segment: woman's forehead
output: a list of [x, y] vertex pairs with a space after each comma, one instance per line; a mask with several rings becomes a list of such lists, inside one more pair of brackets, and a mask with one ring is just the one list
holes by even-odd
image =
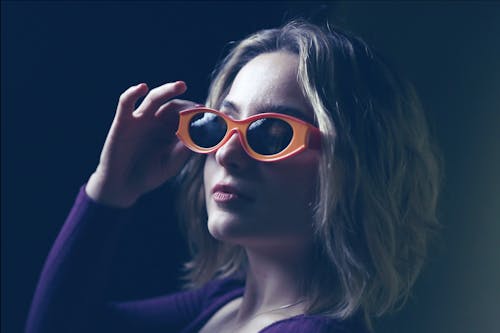
[[286, 113], [295, 116], [302, 116], [308, 118], [313, 118], [312, 108], [303, 94], [298, 81], [298, 57], [294, 54], [286, 52], [274, 52], [259, 55], [247, 63], [237, 74], [228, 93], [221, 106], [230, 109], [244, 113], [244, 117], [246, 113], [275, 112]]

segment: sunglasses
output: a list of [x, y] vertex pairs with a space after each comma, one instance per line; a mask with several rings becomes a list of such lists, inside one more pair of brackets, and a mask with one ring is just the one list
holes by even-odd
[[277, 113], [267, 113], [257, 114], [241, 120], [235, 120], [217, 110], [203, 107], [180, 111], [179, 125], [176, 135], [188, 148], [195, 152], [205, 154], [215, 152], [229, 140], [233, 133], [238, 133], [240, 142], [247, 154], [258, 161], [269, 162], [281, 160], [297, 154], [307, 148], [314, 149], [319, 149], [321, 136], [318, 128], [304, 121], [288, 115]]

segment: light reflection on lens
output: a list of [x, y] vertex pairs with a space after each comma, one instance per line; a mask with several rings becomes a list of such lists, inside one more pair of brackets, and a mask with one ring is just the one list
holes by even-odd
[[226, 122], [220, 117], [213, 113], [205, 112], [206, 113], [201, 113], [195, 116], [191, 119], [189, 129], [189, 133], [193, 142], [199, 146], [204, 148], [208, 148], [216, 146], [223, 138], [226, 132], [227, 128]]

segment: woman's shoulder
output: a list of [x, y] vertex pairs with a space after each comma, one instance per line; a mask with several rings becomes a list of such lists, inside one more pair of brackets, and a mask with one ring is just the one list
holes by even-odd
[[322, 315], [299, 315], [276, 322], [262, 330], [261, 333], [276, 333], [280, 332], [297, 333], [306, 333], [310, 332], [319, 333], [369, 333], [369, 331], [361, 320], [355, 319], [342, 320]]

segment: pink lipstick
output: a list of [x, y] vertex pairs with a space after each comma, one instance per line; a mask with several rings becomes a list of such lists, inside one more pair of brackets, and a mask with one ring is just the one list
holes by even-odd
[[242, 201], [252, 201], [252, 199], [234, 186], [227, 184], [217, 184], [212, 191], [213, 198], [215, 202], [220, 203], [228, 203]]

